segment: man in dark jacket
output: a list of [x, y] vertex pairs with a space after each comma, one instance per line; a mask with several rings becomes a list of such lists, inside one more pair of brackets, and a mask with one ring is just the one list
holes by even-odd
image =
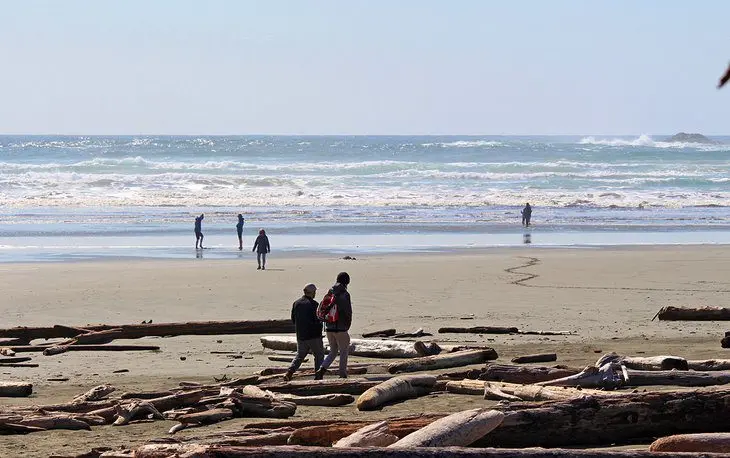
[[284, 377], [286, 381], [290, 381], [295, 372], [300, 366], [311, 350], [314, 356], [314, 365], [315, 371], [319, 369], [324, 358], [324, 348], [322, 338], [322, 324], [316, 316], [316, 312], [318, 304], [314, 299], [316, 292], [316, 286], [313, 284], [308, 284], [303, 288], [304, 295], [292, 304], [291, 318], [295, 326], [297, 342], [297, 353]]
[[332, 287], [338, 314], [338, 320], [332, 323], [326, 323], [326, 334], [330, 348], [329, 353], [316, 373], [315, 379], [322, 379], [327, 369], [332, 363], [339, 352], [339, 374], [340, 378], [347, 378], [347, 364], [350, 341], [349, 331], [352, 321], [352, 311], [351, 298], [347, 288], [350, 282], [350, 275], [346, 272], [342, 272], [337, 275], [336, 284]]

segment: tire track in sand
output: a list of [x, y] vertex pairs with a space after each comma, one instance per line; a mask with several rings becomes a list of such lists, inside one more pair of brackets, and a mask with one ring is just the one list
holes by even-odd
[[534, 273], [521, 271], [542, 263], [539, 258], [522, 256], [521, 259], [527, 259], [526, 263], [504, 269], [504, 271], [512, 275], [519, 275], [523, 277], [509, 282], [518, 286], [537, 288], [564, 289], [605, 290], [634, 291], [651, 291], [674, 292], [692, 292], [715, 293], [730, 293], [729, 289], [704, 289], [680, 288], [622, 287], [594, 286], [560, 285], [537, 285], [526, 283], [541, 276]]

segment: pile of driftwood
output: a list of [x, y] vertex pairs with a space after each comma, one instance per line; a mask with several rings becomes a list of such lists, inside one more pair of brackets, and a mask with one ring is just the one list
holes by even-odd
[[[371, 363], [352, 363], [347, 370], [353, 378], [313, 380], [311, 370], [299, 371], [290, 382], [281, 377], [286, 367], [272, 367], [245, 377], [208, 384], [184, 382], [160, 391], [120, 393], [108, 385], [100, 385], [64, 404], [0, 407], [0, 434], [23, 434], [52, 429], [88, 429], [92, 427], [118, 427], [138, 421], [169, 422], [163, 426], [166, 436], [126, 450], [96, 449], [83, 457], [282, 457], [306, 455], [329, 457], [381, 456], [385, 457], [510, 456], [616, 456], [627, 457], [656, 456], [661, 453], [702, 452], [709, 457], [714, 452], [730, 453], [730, 437], [722, 433], [730, 428], [730, 360], [687, 360], [678, 356], [630, 357], [609, 353], [587, 368], [491, 363], [499, 357], [492, 348], [440, 345], [434, 342], [395, 340], [396, 332], [391, 340], [351, 339], [351, 355], [378, 358]], [[438, 412], [373, 421], [361, 413], [432, 395], [461, 398], [472, 408], [451, 414]], [[68, 334], [61, 346], [104, 345], [114, 339], [191, 332], [169, 323], [152, 332], [149, 322], [129, 328], [59, 330]], [[244, 417], [266, 418], [229, 431], [198, 429], [203, 433], [182, 438], [176, 432]], [[317, 415], [316, 419], [294, 418], [300, 405], [334, 409], [352, 409], [347, 421], [332, 419], [333, 415]], [[290, 336], [263, 336], [260, 341], [265, 348], [291, 352], [297, 344]], [[650, 451], [587, 449], [574, 448], [655, 441]], [[556, 361], [556, 353], [515, 357], [513, 363]], [[275, 322], [241, 322], [227, 329], [234, 333], [273, 328], [250, 324]], [[195, 325], [196, 332], [210, 334], [221, 330]], [[651, 390], [659, 385], [689, 388]], [[422, 338], [428, 334], [420, 330], [409, 334]], [[17, 334], [5, 337], [23, 338], [18, 327]]]
[[[483, 363], [497, 356], [493, 350], [479, 349], [415, 357], [391, 363], [362, 364], [351, 367], [367, 374], [377, 365], [381, 375], [346, 379], [304, 380], [283, 381], [279, 374], [283, 368], [269, 368], [256, 375], [209, 385], [186, 382], [163, 392], [125, 393], [112, 398], [113, 387], [100, 386], [62, 405], [6, 408], [0, 414], [0, 432], [25, 433], [51, 428], [84, 429], [97, 425], [121, 426], [135, 421], [166, 420], [177, 422], [168, 430], [169, 436], [129, 450], [98, 449], [85, 457], [279, 457], [307, 455], [330, 457], [378, 456], [407, 457], [486, 456], [611, 456], [628, 457], [657, 456], [662, 453], [702, 452], [709, 457], [716, 453], [730, 453], [730, 419], [730, 386], [720, 386], [730, 381], [730, 361], [694, 361], [675, 356], [627, 357], [611, 353], [603, 356], [592, 367], [578, 368], [492, 364], [460, 372], [400, 374]], [[353, 403], [355, 411], [365, 411], [435, 393], [445, 396], [471, 396], [472, 409], [451, 414], [437, 413], [372, 421], [353, 415], [346, 421], [330, 419], [287, 419], [295, 414], [298, 405], [344, 408]], [[183, 438], [173, 435], [178, 431], [239, 417], [263, 417], [276, 419], [249, 423], [236, 430], [211, 432]], [[654, 442], [650, 451], [590, 449], [580, 450], [574, 448], [634, 443], [638, 441]], [[638, 392], [635, 388], [650, 385], [692, 386], [694, 388]]]

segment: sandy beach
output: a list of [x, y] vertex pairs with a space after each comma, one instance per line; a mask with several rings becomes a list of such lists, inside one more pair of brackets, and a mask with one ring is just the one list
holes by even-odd
[[[266, 271], [257, 271], [253, 260], [127, 260], [0, 265], [2, 327], [65, 324], [122, 323], [288, 318], [292, 301], [300, 296], [302, 285], [313, 281], [320, 288], [318, 299], [340, 270], [350, 272], [354, 319], [351, 335], [391, 327], [407, 332], [419, 328], [435, 333], [434, 341], [492, 345], [504, 363], [515, 355], [549, 351], [557, 352], [559, 364], [578, 365], [590, 364], [609, 350], [625, 354], [669, 354], [692, 358], [727, 358], [719, 343], [727, 326], [721, 322], [668, 322], [650, 321], [661, 306], [726, 306], [730, 287], [730, 246], [679, 246], [669, 247], [577, 249], [539, 249], [532, 247], [422, 254], [365, 255], [349, 261], [332, 256], [270, 258]], [[2, 380], [22, 380], [34, 382], [34, 395], [26, 399], [2, 399], [2, 403], [40, 404], [65, 401], [99, 383], [109, 383], [121, 390], [166, 389], [183, 380], [212, 381], [212, 377], [239, 377], [280, 363], [269, 363], [256, 335], [238, 336], [186, 336], [114, 342], [160, 345], [161, 352], [74, 352], [51, 357], [32, 355], [39, 368], [2, 368]], [[36, 456], [87, 451], [93, 446], [135, 446], [149, 438], [165, 436], [172, 422], [140, 423], [120, 428], [105, 426], [88, 431], [61, 431], [0, 437], [2, 456]], [[435, 395], [359, 416], [375, 418], [434, 410], [455, 411], [478, 398]], [[575, 332], [570, 336], [436, 334], [439, 326], [515, 326], [523, 330], [555, 330]], [[322, 415], [320, 408], [298, 409], [296, 418]], [[246, 419], [224, 422], [207, 428], [232, 429]], [[244, 358], [234, 359], [211, 351], [242, 351]], [[353, 405], [336, 409], [336, 416], [353, 416]], [[68, 378], [61, 382], [50, 382], [48, 378]]]

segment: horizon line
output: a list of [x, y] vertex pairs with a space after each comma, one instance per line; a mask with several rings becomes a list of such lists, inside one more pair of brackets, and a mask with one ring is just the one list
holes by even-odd
[[298, 134], [294, 133], [219, 133], [215, 134], [197, 133], [174, 134], [166, 133], [119, 133], [115, 134], [87, 133], [0, 133], [0, 137], [19, 136], [29, 137], [34, 136], [40, 137], [44, 136], [73, 137], [83, 136], [94, 137], [132, 137], [137, 136], [184, 137], [264, 137], [268, 136], [273, 137], [562, 137], [595, 136], [605, 137], [610, 136], [635, 136], [639, 137], [643, 135], [654, 136], [671, 136], [679, 133], [696, 134], [723, 137], [730, 136], [730, 134], [689, 132], [690, 131], [681, 131], [673, 134], [661, 133], [581, 133], [522, 134], [516, 133], [502, 134], [474, 133], [465, 134], [443, 133], [414, 134], [410, 133], [401, 134], [363, 133]]

